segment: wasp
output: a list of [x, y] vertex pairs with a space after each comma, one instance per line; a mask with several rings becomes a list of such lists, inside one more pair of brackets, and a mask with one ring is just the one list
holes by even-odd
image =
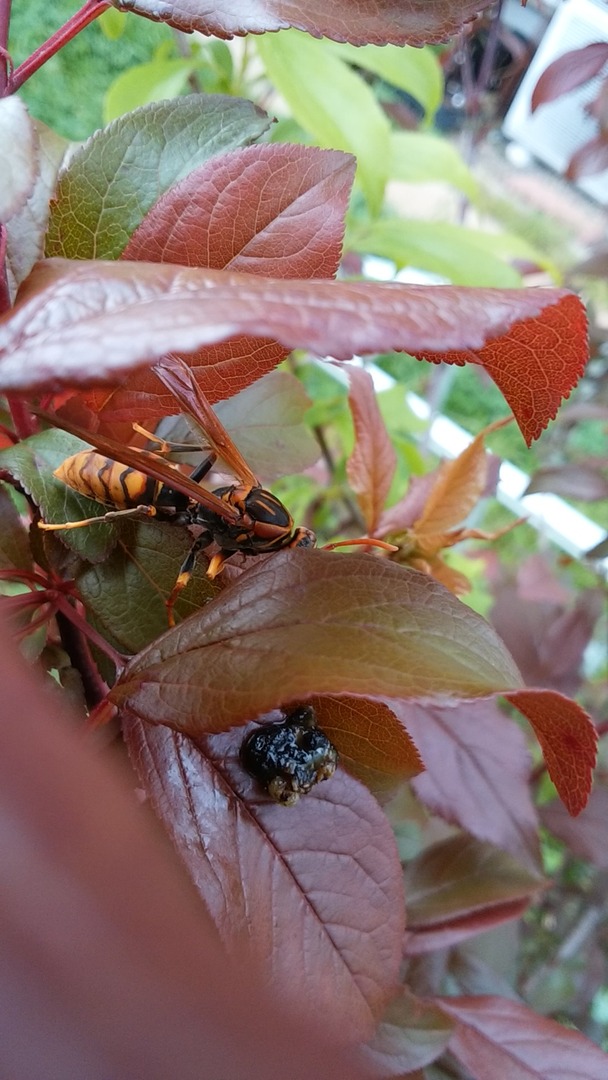
[[[77, 492], [113, 509], [99, 517], [58, 524], [39, 522], [39, 528], [52, 531], [80, 528], [100, 521], [135, 515], [154, 517], [177, 524], [202, 528], [182, 564], [174, 587], [166, 603], [170, 625], [174, 626], [174, 604], [192, 576], [198, 553], [214, 541], [220, 550], [210, 558], [206, 573], [211, 580], [220, 573], [226, 560], [237, 552], [249, 555], [267, 554], [286, 548], [311, 547], [316, 544], [315, 534], [308, 529], [295, 526], [291, 515], [277, 497], [261, 486], [199, 388], [189, 367], [175, 357], [167, 357], [153, 369], [203, 437], [210, 451], [188, 477], [175, 464], [162, 459], [166, 451], [193, 448], [172, 446], [134, 423], [133, 428], [159, 445], [156, 452], [122, 444], [107, 436], [95, 435], [95, 449], [81, 451], [65, 460], [53, 475]], [[200, 484], [219, 457], [226, 462], [240, 482], [209, 491]], [[92, 442], [91, 433], [68, 420], [38, 411], [39, 415], [87, 442]]]

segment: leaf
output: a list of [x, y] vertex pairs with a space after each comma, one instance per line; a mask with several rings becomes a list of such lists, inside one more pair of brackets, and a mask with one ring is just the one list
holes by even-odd
[[4, 484], [0, 484], [0, 569], [18, 569], [22, 571], [32, 570], [32, 557], [30, 549], [28, 533], [7, 488]]
[[[192, 544], [193, 537], [186, 528], [180, 528], [165, 522], [147, 521], [137, 524], [131, 521], [120, 523], [118, 539], [111, 554], [101, 562], [83, 564], [75, 578], [79, 593], [91, 622], [115, 648], [127, 655], [134, 655], [165, 631], [168, 625], [166, 602], [175, 584], [183, 562]], [[217, 588], [204, 576], [205, 560], [199, 557], [199, 566], [176, 605], [176, 612], [181, 619], [198, 611], [216, 594]]]
[[433, 538], [457, 525], [465, 519], [477, 505], [487, 486], [488, 460], [483, 440], [493, 432], [503, 427], [511, 421], [509, 417], [494, 422], [482, 430], [455, 459], [443, 462], [437, 471], [435, 482], [425, 504], [424, 510], [413, 526], [417, 541], [432, 546]]
[[424, 109], [426, 123], [431, 122], [443, 99], [444, 85], [442, 69], [437, 56], [431, 48], [416, 48], [369, 44], [357, 47], [349, 44], [334, 44], [329, 46], [329, 50], [357, 68], [372, 72], [382, 80], [412, 96]]
[[[38, 259], [43, 255], [44, 241], [49, 215], [49, 199], [55, 187], [57, 174], [63, 157], [69, 144], [66, 140], [39, 121], [32, 121], [36, 135], [37, 152], [36, 159], [36, 172], [33, 188], [24, 206], [8, 223], [6, 228], [7, 242], [7, 273], [12, 295], [16, 293], [18, 287], [25, 279]], [[16, 101], [14, 97], [3, 101]]]
[[603, 475], [600, 467], [583, 462], [545, 467], [538, 470], [532, 476], [524, 495], [540, 492], [548, 491], [567, 499], [572, 498], [584, 501], [592, 501], [608, 498], [608, 477]]
[[412, 782], [418, 798], [435, 814], [465, 830], [479, 840], [489, 841], [514, 856], [520, 863], [535, 868], [539, 863], [538, 817], [529, 792], [530, 758], [522, 731], [497, 705], [493, 698], [479, 701], [459, 702], [451, 705], [408, 702], [399, 706], [397, 712], [420, 752], [426, 771]]
[[371, 88], [325, 43], [294, 31], [288, 34], [261, 37], [255, 44], [271, 81], [287, 103], [294, 118], [322, 146], [336, 148], [353, 154], [357, 161], [357, 176], [372, 214], [378, 214], [381, 208], [388, 172], [390, 144], [390, 125]]
[[271, 555], [261, 566], [259, 561], [198, 614], [168, 634], [134, 660], [111, 692], [112, 700], [152, 723], [164, 723], [191, 735], [220, 731], [280, 705], [322, 694], [352, 694], [365, 697], [405, 697], [436, 693], [482, 695], [519, 682], [518, 674], [488, 624], [428, 578], [372, 556], [296, 550]]
[[[346, 211], [355, 163], [344, 154], [307, 147], [275, 144], [249, 147], [218, 157], [196, 169], [162, 196], [133, 235], [124, 252], [124, 258], [229, 270], [285, 278], [330, 278], [336, 273], [340, 257]], [[238, 389], [271, 370], [285, 358], [287, 350], [275, 342], [241, 337], [190, 356], [188, 361], [202, 371], [201, 387], [212, 400], [227, 395], [226, 388]], [[163, 392], [155, 376], [148, 371], [111, 395], [96, 395], [96, 401], [103, 401], [102, 415], [107, 421], [133, 417], [134, 411], [141, 423], [167, 410], [175, 413], [175, 402]]]
[[565, 52], [550, 64], [541, 75], [533, 91], [531, 99], [531, 111], [533, 112], [541, 105], [555, 100], [561, 96], [581, 86], [599, 74], [608, 60], [608, 42], [594, 42], [583, 47]]
[[[34, 436], [0, 452], [0, 467], [7, 470], [40, 509], [45, 520], [51, 523], [58, 523], [103, 515], [104, 509], [99, 503], [78, 494], [53, 476], [53, 472], [66, 458], [83, 449], [88, 449], [87, 444], [55, 428]], [[116, 543], [116, 529], [109, 523], [68, 531], [61, 534], [62, 542], [73, 551], [91, 561], [105, 559]]]
[[387, 1008], [371, 1044], [363, 1052], [374, 1068], [374, 1075], [385, 1077], [409, 1075], [417, 1068], [422, 1068], [436, 1060], [445, 1049], [455, 1026], [439, 1006], [419, 999], [404, 987], [400, 995]]
[[355, 697], [324, 696], [312, 698], [310, 702], [314, 709], [320, 726], [339, 751], [341, 763], [375, 791], [376, 786], [383, 792], [392, 788], [399, 782], [410, 778], [423, 770], [424, 766], [417, 748], [401, 720], [387, 703]]
[[525, 563], [519, 570], [515, 598], [512, 582], [507, 581], [497, 590], [495, 603], [491, 613], [491, 622], [515, 658], [527, 685], [540, 686], [570, 695], [575, 694], [581, 683], [581, 666], [584, 654], [604, 605], [604, 596], [597, 590], [581, 590], [574, 604], [556, 590], [556, 582], [542, 577], [542, 569], [536, 560], [528, 568]]
[[358, 782], [340, 771], [289, 809], [269, 801], [243, 769], [238, 756], [243, 730], [194, 742], [162, 726], [153, 728], [127, 719], [124, 729], [129, 751], [154, 806], [188, 868], [229, 956], [256, 961], [263, 981], [305, 1021], [313, 1019], [344, 1043], [369, 1038], [376, 1018], [396, 985], [405, 922], [400, 864], [391, 828], [375, 801]]
[[419, 182], [424, 183], [435, 180], [447, 183], [464, 192], [470, 199], [475, 200], [479, 194], [479, 185], [463, 158], [454, 145], [444, 137], [427, 132], [396, 131], [391, 133], [391, 161], [389, 169], [391, 178], [411, 183]]
[[584, 809], [590, 792], [597, 751], [597, 733], [591, 718], [577, 703], [551, 690], [529, 689], [507, 693], [503, 695], [532, 725], [541, 747], [549, 775], [569, 813], [574, 817]]
[[[277, 280], [248, 275], [146, 263], [48, 260], [38, 265], [22, 287], [16, 308], [0, 319], [0, 388], [19, 391], [63, 385], [92, 385], [118, 378], [172, 350], [185, 352], [244, 333], [277, 339], [287, 348], [303, 347], [344, 360], [359, 353], [404, 349], [436, 361], [482, 363], [501, 387], [528, 442], [537, 437], [582, 373], [587, 355], [586, 324], [581, 301], [568, 291], [551, 289], [497, 290], [375, 283]], [[223, 395], [254, 381], [260, 374], [251, 362], [238, 387], [222, 385]], [[215, 374], [216, 386], [223, 376], [219, 369]]]
[[543, 880], [539, 873], [523, 866], [510, 856], [487, 843], [461, 835], [431, 845], [407, 865], [405, 872], [408, 918], [408, 930], [413, 931], [445, 927], [459, 920], [477, 913], [483, 914], [496, 907], [527, 899], [543, 885]]
[[552, 1020], [540, 1016], [519, 1002], [488, 996], [474, 997], [435, 998], [435, 1003], [451, 1018], [457, 1021], [457, 1027], [449, 1042], [449, 1048], [463, 1066], [478, 1080], [485, 1080], [489, 1076], [521, 1080], [604, 1080], [608, 1066], [608, 1056], [578, 1031], [566, 1028]]
[[[476, 352], [475, 361], [481, 364], [499, 388], [513, 412], [528, 445], [538, 436], [556, 414], [562, 397], [568, 397], [584, 369], [586, 358], [585, 348], [579, 348], [576, 355], [564, 353], [564, 343], [574, 335], [581, 344], [586, 331], [586, 317], [582, 306], [567, 298], [563, 304], [546, 310], [542, 320], [544, 348], [542, 355], [538, 349], [538, 332], [541, 324], [534, 318], [523, 321], [513, 328], [507, 344], [499, 339], [490, 342]], [[450, 353], [442, 358], [445, 362], [462, 364], [473, 359], [469, 353]], [[526, 374], [523, 382], [521, 373], [525, 370]]]
[[190, 75], [196, 70], [196, 61], [182, 57], [172, 58], [157, 57], [146, 63], [134, 65], [117, 77], [107, 91], [103, 104], [103, 122], [107, 124], [126, 113], [155, 102], [178, 97], [186, 89]]
[[[405, 9], [401, 0], [384, 0], [370, 5], [369, 0], [334, 0], [329, 7], [326, 0], [308, 0], [305, 7], [297, 0], [251, 0], [244, 7], [241, 0], [218, 0], [211, 7], [205, 0], [134, 0], [128, 0], [128, 10], [155, 20], [165, 22], [177, 29], [187, 32], [198, 31], [203, 34], [226, 38], [247, 33], [260, 33], [294, 27], [318, 37], [323, 36], [360, 45], [372, 42], [381, 46], [387, 43], [421, 45], [431, 42], [444, 41], [467, 21], [475, 17], [480, 9], [479, 0], [437, 0], [431, 5], [425, 0], [411, 0]], [[111, 0], [119, 10], [126, 4], [126, 0]]]
[[216, 405], [216, 412], [253, 471], [267, 484], [287, 474], [299, 472], [315, 464], [320, 454], [318, 443], [302, 419], [311, 403], [299, 379], [285, 371], [273, 371], [236, 395]]
[[391, 260], [398, 269], [411, 266], [438, 274], [457, 285], [470, 286], [490, 286], [498, 288], [515, 288], [521, 284], [521, 276], [501, 255], [495, 236], [443, 221], [422, 221], [411, 218], [392, 218], [379, 219], [367, 225], [355, 225], [346, 238], [346, 249], [363, 254], [371, 254]]
[[608, 868], [608, 849], [606, 845], [606, 822], [608, 815], [608, 790], [604, 784], [600, 784], [596, 783], [585, 808], [575, 820], [569, 815], [562, 803], [556, 800], [540, 807], [539, 812], [542, 824], [567, 845], [572, 854], [589, 861], [602, 870]]
[[570, 159], [565, 174], [567, 179], [576, 181], [584, 177], [601, 173], [608, 169], [608, 134], [602, 130], [598, 135], [590, 139], [577, 149]]
[[360, 368], [352, 367], [349, 371], [349, 403], [355, 431], [355, 446], [346, 466], [347, 475], [350, 486], [355, 493], [364, 519], [368, 535], [376, 535], [375, 531], [391, 486], [397, 463], [397, 458], [379, 409], [371, 376]]
[[177, 100], [154, 103], [120, 118], [88, 139], [75, 153], [61, 176], [53, 203], [46, 245], [46, 255], [80, 259], [115, 259], [121, 254], [131, 235], [160, 197], [193, 169], [210, 158], [251, 142], [266, 131], [270, 122], [263, 112], [248, 101], [211, 95], [193, 95]]
[[18, 97], [10, 96], [0, 98], [0, 142], [6, 148], [10, 147], [10, 153], [4, 153], [2, 159], [2, 171], [0, 175], [0, 223], [5, 224], [23, 208], [33, 189], [38, 168], [38, 147], [35, 128], [30, 120], [25, 104]]
[[134, 798], [132, 775], [127, 777], [115, 754], [95, 751], [75, 725], [75, 716], [59, 709], [56, 698], [17, 655], [11, 634], [3, 627], [0, 648], [0, 675], [5, 723], [0, 724], [0, 813], [11, 826], [0, 831], [0, 859], [5, 877], [0, 932], [5, 1004], [2, 1010], [1, 1072], [13, 1079], [142, 1076], [156, 1080], [177, 1076], [182, 1080], [201, 1080], [201, 1074], [233, 1080], [259, 1080], [283, 1074], [287, 1060], [291, 1080], [331, 1077], [335, 1080], [361, 1080], [360, 1068], [340, 1051], [341, 1031], [325, 1037], [316, 1025], [304, 1026], [298, 1010], [289, 1015], [271, 988], [263, 988], [259, 972], [243, 954], [231, 963], [204, 908], [157, 825]]

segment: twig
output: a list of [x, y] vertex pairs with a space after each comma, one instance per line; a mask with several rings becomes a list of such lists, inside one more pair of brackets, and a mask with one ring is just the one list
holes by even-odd
[[111, 6], [110, 0], [86, 0], [81, 9], [77, 12], [57, 31], [33, 52], [12, 74], [8, 80], [8, 92], [13, 93], [45, 63], [89, 24], [101, 15], [105, 10]]

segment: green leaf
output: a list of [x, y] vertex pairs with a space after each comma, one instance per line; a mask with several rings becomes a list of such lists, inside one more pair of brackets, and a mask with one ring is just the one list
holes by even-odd
[[101, 29], [105, 37], [112, 41], [120, 39], [124, 34], [126, 26], [127, 13], [119, 11], [115, 7], [110, 7], [101, 14], [98, 19], [97, 24]]
[[514, 663], [491, 627], [430, 578], [380, 558], [315, 551], [283, 551], [252, 567], [197, 615], [174, 629], [134, 660], [112, 692], [112, 699], [148, 722], [166, 724], [193, 736], [224, 729], [280, 705], [323, 693], [402, 698], [444, 694], [479, 697], [505, 687], [522, 684]]
[[[119, 539], [112, 553], [101, 563], [83, 565], [76, 578], [78, 590], [87, 610], [88, 618], [114, 647], [129, 655], [137, 653], [166, 630], [168, 625], [166, 601], [175, 583], [182, 563], [192, 544], [192, 537], [187, 529], [164, 522], [147, 521], [143, 522], [123, 521], [118, 528]], [[204, 575], [205, 564], [203, 559], [176, 605], [177, 616], [183, 618], [196, 612], [217, 592], [217, 588]]]
[[391, 178], [411, 183], [424, 183], [430, 181], [443, 181], [463, 192], [472, 200], [477, 199], [479, 192], [478, 183], [455, 146], [443, 137], [425, 132], [398, 131], [391, 134], [391, 156], [389, 170]]
[[417, 48], [407, 46], [385, 45], [381, 46], [370, 44], [359, 47], [348, 44], [328, 43], [329, 50], [351, 64], [372, 72], [388, 83], [410, 95], [425, 109], [425, 123], [430, 123], [443, 100], [444, 88], [443, 72], [435, 54], [429, 47]]
[[160, 196], [199, 165], [213, 157], [253, 142], [269, 127], [269, 119], [251, 102], [219, 96], [192, 95], [174, 101], [154, 103], [118, 119], [85, 142], [74, 155], [60, 179], [52, 206], [46, 249], [48, 255], [63, 255], [72, 259], [116, 259], [123, 251], [131, 235]]
[[295, 30], [274, 35], [265, 35], [256, 41], [256, 47], [265, 66], [269, 77], [285, 100], [297, 122], [313, 135], [321, 146], [349, 151], [357, 157], [358, 167], [357, 176], [372, 213], [377, 215], [381, 206], [387, 177], [390, 148], [390, 126], [371, 89], [338, 56], [333, 54], [326, 42], [312, 39]]
[[498, 248], [497, 237], [445, 222], [430, 222], [411, 219], [383, 219], [366, 226], [353, 228], [346, 236], [345, 249], [365, 254], [374, 254], [392, 260], [398, 268], [409, 266], [439, 274], [458, 285], [504, 288], [516, 288], [521, 285], [521, 277], [515, 270], [494, 253]]
[[26, 570], [31, 569], [32, 560], [27, 530], [18, 512], [14, 502], [8, 489], [4, 484], [0, 484], [0, 569], [15, 569]]
[[107, 123], [128, 112], [156, 101], [175, 98], [181, 95], [187, 85], [189, 77], [196, 68], [194, 61], [183, 58], [162, 59], [158, 58], [144, 64], [133, 66], [123, 73], [111, 84], [104, 98], [103, 110], [104, 122]]
[[[53, 476], [53, 472], [66, 458], [83, 449], [90, 449], [87, 444], [60, 430], [53, 429], [31, 437], [14, 446], [0, 452], [0, 468], [7, 470], [19, 483], [40, 509], [44, 520], [53, 523], [80, 520], [87, 517], [102, 516], [106, 511], [101, 504], [78, 494]], [[104, 523], [58, 533], [63, 543], [73, 551], [91, 561], [104, 559], [116, 542], [116, 533], [113, 524]]]

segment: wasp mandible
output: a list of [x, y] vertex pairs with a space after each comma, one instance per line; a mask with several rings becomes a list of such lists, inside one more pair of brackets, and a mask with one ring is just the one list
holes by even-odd
[[[211, 557], [206, 573], [211, 580], [220, 573], [227, 559], [237, 552], [249, 555], [266, 554], [286, 548], [315, 546], [316, 535], [306, 528], [296, 527], [287, 509], [272, 493], [261, 486], [199, 388], [189, 367], [176, 357], [167, 357], [153, 368], [159, 379], [170, 391], [209, 447], [209, 452], [188, 477], [175, 464], [164, 460], [162, 455], [175, 448], [134, 423], [134, 429], [157, 443], [157, 452], [124, 445], [107, 436], [96, 435], [63, 418], [37, 412], [45, 419], [87, 442], [94, 442], [95, 449], [81, 451], [65, 460], [53, 475], [77, 492], [113, 509], [99, 517], [58, 524], [39, 522], [39, 528], [56, 531], [79, 528], [101, 521], [136, 515], [159, 518], [176, 524], [202, 527], [183, 562], [173, 589], [166, 603], [170, 626], [174, 625], [174, 604], [190, 579], [199, 552], [214, 542], [220, 550]], [[220, 456], [234, 473], [239, 482], [209, 491], [200, 484]]]

